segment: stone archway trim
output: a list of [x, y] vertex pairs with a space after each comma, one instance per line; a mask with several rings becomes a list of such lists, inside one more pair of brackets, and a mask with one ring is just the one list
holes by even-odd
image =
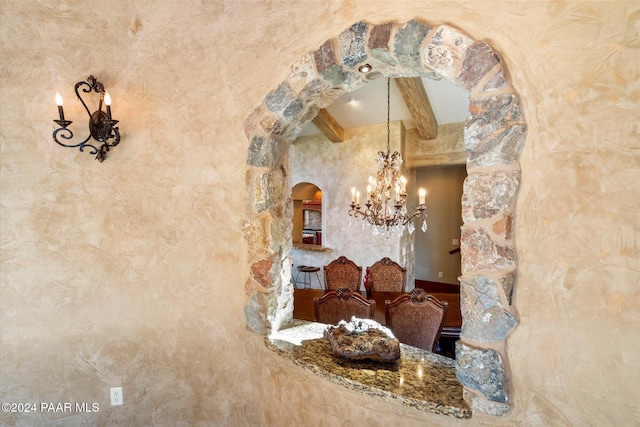
[[[248, 300], [245, 310], [248, 326], [255, 331], [266, 335], [292, 319], [292, 290], [289, 283], [286, 257], [291, 248], [290, 227], [291, 210], [288, 149], [304, 124], [343, 93], [353, 91], [375, 77], [421, 77], [444, 78], [470, 92], [470, 105], [464, 133], [468, 175], [463, 192], [461, 304], [463, 319], [461, 338], [456, 348], [456, 374], [464, 389], [465, 398], [475, 410], [495, 415], [505, 415], [511, 408], [506, 338], [517, 324], [517, 317], [511, 303], [516, 274], [517, 262], [513, 227], [515, 202], [520, 179], [519, 154], [526, 137], [526, 125], [517, 95], [509, 82], [502, 58], [487, 43], [474, 40], [457, 29], [446, 25], [434, 26], [414, 20], [404, 24], [390, 23], [374, 25], [363, 22], [356, 23], [312, 52], [304, 55], [291, 65], [288, 77], [269, 93], [245, 122], [244, 131], [250, 141], [248, 156], [245, 235], [249, 248], [249, 278], [245, 286]], [[364, 62], [373, 65], [373, 71], [365, 75], [357, 70]]]

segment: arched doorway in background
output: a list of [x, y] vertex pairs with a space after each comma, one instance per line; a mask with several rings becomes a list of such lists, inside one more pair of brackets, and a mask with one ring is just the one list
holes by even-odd
[[292, 232], [292, 244], [322, 246], [324, 230], [323, 222], [326, 215], [324, 215], [323, 194], [322, 190], [315, 184], [306, 182], [295, 184], [292, 189], [293, 215], [292, 221], [293, 225]]

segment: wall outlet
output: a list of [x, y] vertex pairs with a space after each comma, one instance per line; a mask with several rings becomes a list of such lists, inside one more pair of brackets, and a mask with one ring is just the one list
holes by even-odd
[[458, 239], [452, 239], [452, 245], [457, 246], [461, 245], [460, 244], [460, 240]]
[[439, 278], [443, 278], [443, 272], [438, 272], [438, 276]]
[[122, 387], [112, 387], [110, 390], [111, 406], [118, 406], [123, 405], [123, 396]]

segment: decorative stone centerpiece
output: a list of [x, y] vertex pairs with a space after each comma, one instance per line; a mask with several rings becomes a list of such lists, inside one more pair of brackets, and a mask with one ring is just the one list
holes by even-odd
[[383, 362], [394, 362], [400, 358], [400, 344], [389, 329], [372, 320], [352, 317], [350, 322], [340, 321], [337, 326], [329, 326], [323, 335], [329, 342], [333, 352], [337, 355], [345, 358], [357, 360], [368, 359]]

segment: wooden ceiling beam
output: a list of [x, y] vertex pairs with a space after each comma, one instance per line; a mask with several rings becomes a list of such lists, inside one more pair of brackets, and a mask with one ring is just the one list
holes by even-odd
[[344, 141], [344, 129], [326, 109], [320, 109], [316, 117], [312, 121], [328, 139], [335, 143]]
[[416, 123], [417, 128], [421, 138], [425, 140], [429, 140], [437, 138], [438, 134], [438, 124], [434, 114], [427, 94], [421, 78], [417, 77], [413, 78], [399, 78], [395, 79], [398, 88], [412, 117]]

